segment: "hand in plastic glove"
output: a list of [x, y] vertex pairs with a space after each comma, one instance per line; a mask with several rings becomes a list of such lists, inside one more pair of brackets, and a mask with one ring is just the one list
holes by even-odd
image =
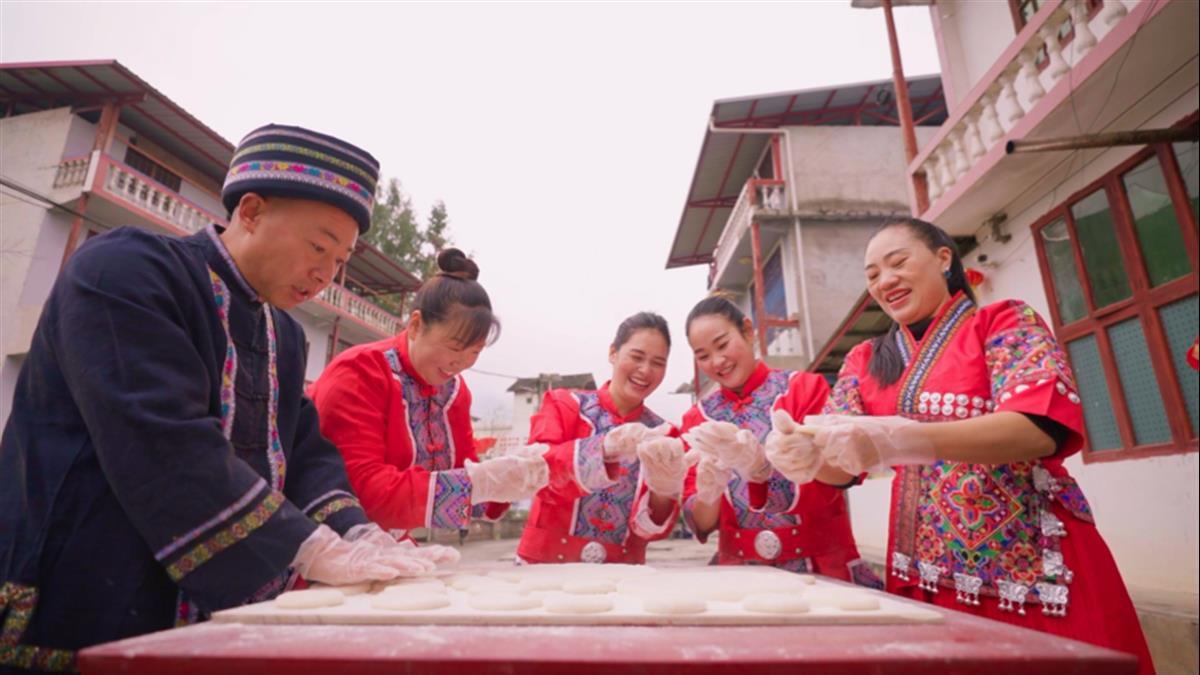
[[403, 576], [419, 576], [427, 573], [430, 567], [427, 561], [414, 558], [409, 552], [398, 546], [381, 545], [365, 540], [351, 542], [343, 539], [327, 526], [321, 525], [300, 546], [292, 564], [302, 577], [307, 580], [333, 585], [344, 585], [370, 581], [384, 581]]
[[489, 459], [482, 462], [466, 461], [464, 465], [472, 484], [471, 504], [487, 502], [511, 502], [530, 497], [547, 484], [549, 479], [549, 468], [545, 460], [538, 454], [508, 455]]
[[679, 438], [657, 437], [645, 440], [637, 446], [637, 456], [640, 462], [642, 476], [649, 490], [665, 498], [676, 499], [681, 495], [687, 468], [684, 459], [683, 443]]
[[604, 461], [609, 462], [621, 461], [632, 458], [637, 454], [637, 447], [644, 439], [665, 437], [669, 430], [669, 426], [665, 423], [651, 429], [640, 422], [631, 422], [615, 427], [605, 434], [603, 442]]
[[452, 547], [428, 544], [418, 548], [412, 540], [399, 541], [390, 533], [384, 530], [374, 523], [369, 523], [351, 527], [344, 537], [348, 541], [356, 541], [363, 540], [381, 546], [395, 546], [406, 550], [417, 560], [426, 563], [427, 571], [432, 572], [438, 565], [447, 565], [455, 563], [461, 558], [460, 553]]
[[820, 448], [815, 444], [812, 434], [802, 429], [785, 410], [777, 409], [771, 413], [773, 430], [768, 434], [764, 446], [765, 455], [774, 468], [791, 481], [800, 484], [811, 482], [820, 470], [824, 463]]
[[696, 500], [702, 503], [711, 504], [717, 501], [722, 497], [731, 478], [731, 471], [720, 464], [718, 460], [695, 450], [685, 453], [684, 461], [686, 466], [696, 466]]
[[461, 553], [455, 548], [448, 546], [429, 544], [418, 546], [410, 540], [395, 542], [399, 547], [407, 549], [414, 557], [428, 561], [437, 566], [446, 566], [455, 564], [461, 559]]
[[549, 444], [539, 443], [535, 443], [522, 446], [511, 448], [501, 456], [524, 457], [543, 457], [550, 449]]
[[699, 425], [688, 432], [685, 437], [690, 445], [719, 461], [723, 466], [733, 470], [745, 479], [754, 482], [762, 482], [770, 477], [772, 468], [764, 453], [763, 448], [752, 432], [738, 427], [730, 423], [709, 421]]
[[820, 448], [825, 462], [850, 474], [881, 470], [890, 466], [930, 464], [937, 460], [936, 451], [932, 443], [925, 438], [918, 422], [897, 416], [874, 417], [868, 416], [819, 415], [805, 417], [805, 426], [817, 427], [812, 441]]

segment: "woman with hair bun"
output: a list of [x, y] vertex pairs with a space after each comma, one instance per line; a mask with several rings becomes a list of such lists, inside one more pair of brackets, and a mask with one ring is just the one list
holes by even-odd
[[676, 520], [685, 472], [682, 443], [674, 435], [672, 427], [643, 405], [645, 400], [663, 381], [671, 339], [666, 321], [657, 314], [642, 312], [623, 320], [608, 351], [613, 377], [597, 391], [550, 390], [531, 422], [530, 440], [551, 447], [545, 456], [551, 467], [549, 484], [537, 494], [518, 548], [518, 561], [529, 563], [560, 563], [575, 562], [644, 564], [646, 542], [668, 536]]
[[1086, 497], [1063, 463], [1084, 444], [1082, 404], [1066, 356], [1041, 317], [1025, 303], [1010, 299], [978, 307], [954, 241], [945, 231], [924, 220], [904, 219], [886, 225], [869, 241], [864, 260], [868, 292], [895, 322], [885, 335], [859, 344], [848, 353], [823, 416], [807, 418], [804, 428], [788, 429], [766, 453], [777, 470], [802, 483], [821, 465], [845, 478], [894, 467], [888, 549], [889, 592], [1138, 655], [1143, 674], [1154, 671], [1135, 610], [1111, 554], [1097, 530]]
[[394, 534], [422, 527], [466, 529], [472, 517], [499, 518], [511, 502], [530, 497], [548, 481], [548, 468], [537, 447], [519, 456], [506, 456], [478, 462], [470, 415], [471, 395], [460, 373], [474, 365], [482, 350], [497, 338], [500, 327], [485, 289], [478, 283], [479, 267], [456, 248], [441, 250], [436, 261], [440, 270], [421, 285], [405, 328], [397, 337], [348, 349], [331, 362], [314, 385], [312, 395], [320, 416], [320, 431], [337, 446], [342, 455], [351, 484], [369, 518]]
[[842, 490], [853, 482], [825, 480], [801, 487], [773, 469], [765, 454], [779, 435], [775, 428], [789, 428], [793, 421], [820, 410], [829, 392], [829, 385], [817, 374], [772, 369], [754, 356], [752, 322], [728, 299], [713, 295], [699, 302], [689, 313], [685, 327], [698, 369], [721, 388], [705, 397], [683, 416], [683, 439], [689, 444], [688, 463], [694, 467], [688, 475], [683, 511], [689, 525], [702, 542], [719, 527], [719, 550], [713, 562], [724, 565], [768, 565], [795, 572], [813, 572], [869, 586], [883, 586], [857, 551]]

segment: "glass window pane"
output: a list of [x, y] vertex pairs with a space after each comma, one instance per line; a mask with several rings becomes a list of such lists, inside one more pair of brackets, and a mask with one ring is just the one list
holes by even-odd
[[1095, 306], [1100, 308], [1129, 297], [1131, 293], [1121, 254], [1111, 210], [1104, 190], [1098, 190], [1074, 205], [1071, 210], [1075, 220], [1075, 227], [1083, 256], [1085, 269], [1091, 284]]
[[1152, 287], [1183, 276], [1190, 272], [1190, 261], [1181, 230], [1158, 158], [1153, 156], [1122, 177], [1135, 222], [1135, 228]]
[[1200, 160], [1200, 143], [1194, 142], [1182, 142], [1173, 144], [1173, 148], [1191, 204], [1193, 216], [1196, 221], [1200, 223], [1200, 169], [1198, 169], [1198, 160]]
[[1071, 364], [1081, 396], [1089, 447], [1091, 451], [1101, 451], [1119, 449], [1123, 446], [1115, 419], [1109, 392], [1098, 350], [1097, 341], [1095, 335], [1089, 335], [1071, 342], [1067, 345]]
[[1059, 313], [1063, 324], [1068, 324], [1087, 315], [1087, 307], [1079, 277], [1070, 236], [1065, 220], [1059, 219], [1042, 228], [1040, 232], [1052, 278]]
[[1108, 332], [1134, 433], [1136, 445], [1163, 443], [1172, 440], [1157, 379], [1154, 372], [1140, 319], [1134, 318], [1109, 327]]
[[787, 301], [780, 253], [782, 249], [777, 249], [773, 255], [769, 258], [764, 266], [763, 272], [764, 282], [763, 286], [765, 291], [764, 300], [764, 306], [768, 316], [779, 318], [787, 318]]
[[1198, 398], [1200, 398], [1200, 379], [1196, 370], [1191, 367], [1187, 360], [1187, 351], [1195, 344], [1200, 320], [1198, 313], [1198, 296], [1193, 295], [1161, 308], [1159, 312], [1170, 351], [1170, 355], [1188, 412], [1191, 423], [1192, 437], [1196, 437], [1198, 427]]

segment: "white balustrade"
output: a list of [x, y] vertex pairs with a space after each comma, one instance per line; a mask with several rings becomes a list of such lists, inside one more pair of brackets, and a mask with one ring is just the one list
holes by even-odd
[[748, 184], [743, 189], [734, 205], [714, 252], [714, 278], [720, 275], [732, 260], [738, 245], [750, 224], [752, 214], [751, 191]]
[[1083, 59], [1097, 44], [1097, 39], [1090, 29], [1088, 23], [1088, 15], [1089, 11], [1086, 0], [1068, 0], [1071, 2], [1070, 13], [1073, 24], [1074, 36], [1071, 42], [1072, 66], [1080, 63]]
[[84, 156], [64, 160], [58, 164], [53, 184], [54, 188], [72, 187], [78, 185], [83, 185], [86, 181], [91, 156]]
[[401, 325], [400, 319], [335, 283], [331, 283], [316, 297], [335, 308], [357, 319], [387, 336], [391, 336], [399, 333]]
[[1036, 50], [1022, 49], [1018, 56], [1018, 60], [1020, 64], [1019, 95], [1018, 102], [1026, 110], [1031, 110], [1044, 95], [1045, 91], [1041, 84], [1036, 61]]
[[220, 222], [218, 218], [184, 200], [173, 191], [161, 186], [118, 164], [109, 163], [103, 187], [106, 192], [123, 200], [143, 211], [172, 224], [187, 232], [198, 232], [212, 222]]
[[[1089, 18], [1088, 0], [1065, 0], [1040, 17], [1041, 25], [1032, 27], [1025, 44], [1005, 51], [1011, 61], [996, 69], [998, 73], [961, 114], [953, 116], [934, 140], [936, 144], [912, 170], [925, 174], [931, 203], [948, 193], [957, 181], [1001, 141], [1028, 114], [1042, 102], [1048, 92], [1088, 55], [1112, 28], [1129, 14], [1129, 3], [1122, 0], [1106, 0], [1096, 16]], [[1074, 32], [1065, 54], [1059, 36], [1069, 24]]]

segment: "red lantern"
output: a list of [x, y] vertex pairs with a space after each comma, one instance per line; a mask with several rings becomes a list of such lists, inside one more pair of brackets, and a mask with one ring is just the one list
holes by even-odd
[[984, 273], [974, 268], [966, 268], [965, 272], [967, 281], [972, 288], [976, 288], [986, 280]]
[[1194, 370], [1200, 370], [1200, 337], [1198, 337], [1196, 341], [1194, 341], [1192, 346], [1188, 349], [1186, 357], [1189, 364]]

